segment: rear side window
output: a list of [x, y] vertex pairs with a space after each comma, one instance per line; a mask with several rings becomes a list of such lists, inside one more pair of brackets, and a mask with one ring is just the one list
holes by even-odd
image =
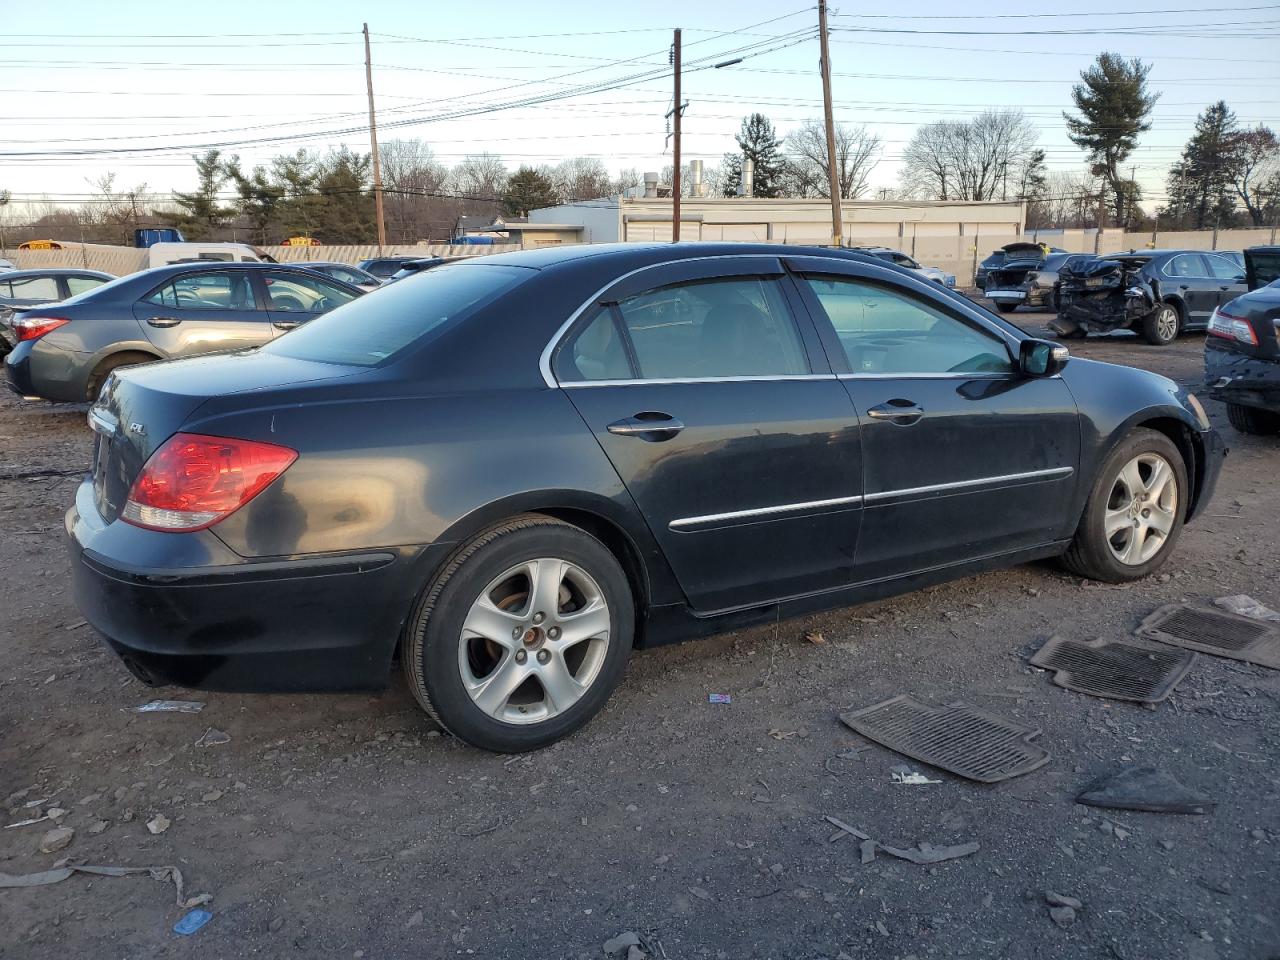
[[811, 372], [799, 334], [776, 280], [748, 277], [737, 277], [677, 284], [645, 292], [608, 308], [569, 342], [568, 350], [561, 353], [562, 379], [568, 382], [627, 378], [696, 380], [741, 377], [801, 375]]
[[1216, 279], [1231, 281], [1236, 281], [1245, 274], [1243, 268], [1233, 261], [1225, 257], [1205, 253], [1204, 258], [1209, 268], [1211, 276]]
[[425, 272], [411, 281], [391, 285], [373, 295], [361, 297], [294, 330], [263, 348], [265, 352], [306, 360], [346, 365], [375, 366], [449, 323], [458, 321], [534, 274], [526, 268], [478, 264], [456, 264]]
[[145, 298], [145, 302], [155, 305], [179, 309], [222, 310], [256, 310], [256, 304], [249, 276], [245, 273], [230, 274], [223, 272], [185, 274], [160, 287]]
[[66, 279], [69, 291], [69, 295], [74, 296], [96, 288], [102, 285], [105, 281], [101, 279], [91, 277], [75, 276], [68, 276]]

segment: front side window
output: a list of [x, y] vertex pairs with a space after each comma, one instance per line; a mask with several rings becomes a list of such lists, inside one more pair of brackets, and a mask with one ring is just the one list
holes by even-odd
[[150, 304], [178, 309], [242, 311], [257, 309], [249, 276], [245, 273], [212, 272], [183, 275], [155, 290], [144, 300]]
[[0, 296], [21, 300], [59, 300], [56, 278], [49, 276], [29, 276], [10, 280], [0, 281]]
[[273, 311], [304, 313], [322, 313], [355, 299], [355, 294], [317, 277], [271, 272], [264, 279], [267, 288], [269, 309]]
[[891, 287], [855, 278], [811, 276], [804, 279], [830, 319], [854, 374], [1010, 373], [1014, 368], [1004, 342], [994, 335], [976, 328], [929, 303]]
[[1205, 269], [1198, 255], [1188, 254], [1183, 254], [1170, 259], [1166, 266], [1164, 271], [1167, 276], [1175, 278], [1205, 278]]
[[640, 379], [705, 379], [802, 375], [810, 372], [800, 335], [776, 281], [751, 277], [734, 277], [676, 284], [641, 293], [609, 308], [572, 340], [568, 354], [566, 380], [618, 379], [627, 375], [628, 359], [635, 365], [632, 375]]

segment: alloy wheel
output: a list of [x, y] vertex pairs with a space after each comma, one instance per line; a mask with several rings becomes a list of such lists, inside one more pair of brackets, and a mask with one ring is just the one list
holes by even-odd
[[1177, 514], [1178, 483], [1172, 465], [1161, 454], [1146, 452], [1131, 459], [1120, 471], [1113, 483], [1104, 517], [1104, 533], [1111, 552], [1120, 563], [1130, 566], [1139, 566], [1151, 560], [1164, 546], [1174, 526]]
[[1157, 332], [1163, 341], [1170, 342], [1176, 338], [1178, 332], [1179, 322], [1177, 310], [1173, 306], [1166, 305], [1161, 308], [1156, 321]]
[[458, 662], [464, 687], [474, 703], [487, 715], [511, 724], [529, 724], [547, 720], [568, 710], [586, 693], [602, 669], [610, 640], [611, 613], [600, 586], [583, 568], [559, 558], [538, 558], [514, 565], [490, 582], [470, 607], [459, 637]]

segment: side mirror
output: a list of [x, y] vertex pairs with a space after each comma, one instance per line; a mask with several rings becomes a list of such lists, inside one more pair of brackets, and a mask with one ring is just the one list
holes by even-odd
[[1019, 352], [1019, 368], [1023, 376], [1041, 378], [1053, 376], [1061, 372], [1068, 362], [1070, 355], [1068, 349], [1064, 345], [1045, 340], [1035, 339], [1028, 339], [1021, 342]]

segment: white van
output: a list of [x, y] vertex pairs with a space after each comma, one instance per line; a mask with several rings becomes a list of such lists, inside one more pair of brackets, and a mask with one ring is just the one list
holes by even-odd
[[250, 262], [276, 262], [274, 258], [255, 248], [245, 244], [228, 242], [161, 242], [148, 247], [149, 267], [157, 267], [175, 263], [193, 261]]

